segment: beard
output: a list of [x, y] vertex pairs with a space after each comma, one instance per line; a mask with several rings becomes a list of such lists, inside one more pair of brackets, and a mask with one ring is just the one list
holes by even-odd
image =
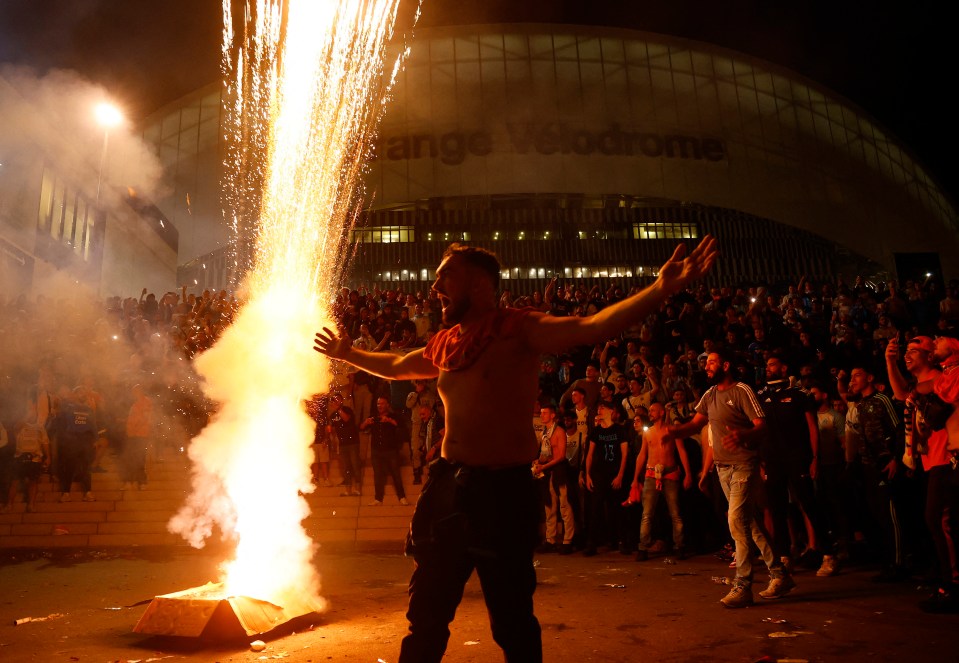
[[467, 299], [461, 299], [457, 301], [451, 300], [447, 307], [442, 310], [442, 320], [444, 324], [451, 325], [455, 325], [462, 321], [470, 307], [470, 301]]
[[711, 377], [707, 375], [709, 385], [717, 385], [723, 381], [726, 376], [726, 371], [719, 367]]

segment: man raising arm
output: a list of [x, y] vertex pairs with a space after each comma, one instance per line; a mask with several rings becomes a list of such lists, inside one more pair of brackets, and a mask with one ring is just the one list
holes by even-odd
[[417, 563], [410, 586], [410, 632], [401, 645], [400, 663], [439, 661], [445, 650], [453, 617], [469, 575], [476, 569], [482, 582], [494, 639], [504, 650], [508, 661], [541, 662], [540, 626], [533, 614], [532, 597], [536, 582], [532, 559], [540, 511], [529, 465], [536, 458], [539, 445], [529, 421], [529, 410], [538, 393], [539, 354], [606, 340], [657, 309], [664, 300], [707, 272], [717, 257], [716, 241], [708, 235], [688, 257], [681, 245], [662, 268], [655, 284], [589, 318], [554, 318], [532, 310], [501, 309], [496, 305], [501, 265], [492, 253], [475, 247], [451, 245], [438, 268], [432, 289], [440, 302], [445, 329], [437, 333], [426, 347], [402, 356], [363, 352], [328, 328], [316, 335], [315, 350], [333, 358], [344, 360], [368, 372], [391, 379], [438, 378], [437, 390], [446, 407], [446, 427], [439, 461], [434, 466], [415, 510], [407, 549]]

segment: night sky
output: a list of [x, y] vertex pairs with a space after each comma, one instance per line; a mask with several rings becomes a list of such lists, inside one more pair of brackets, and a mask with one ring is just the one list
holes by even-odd
[[[516, 21], [591, 24], [633, 28], [710, 42], [782, 65], [835, 90], [867, 111], [908, 146], [952, 197], [959, 198], [959, 169], [953, 168], [954, 152], [959, 144], [952, 128], [955, 114], [947, 97], [951, 95], [957, 58], [952, 21], [945, 3], [880, 3], [845, 0], [790, 2], [750, 0], [675, 0], [647, 2], [629, 0], [424, 0], [420, 26]], [[0, 0], [0, 61], [28, 65], [42, 72], [50, 68], [70, 68], [113, 91], [133, 117], [144, 115], [218, 78], [222, 24], [220, 0]], [[405, 0], [404, 14], [414, 0]]]

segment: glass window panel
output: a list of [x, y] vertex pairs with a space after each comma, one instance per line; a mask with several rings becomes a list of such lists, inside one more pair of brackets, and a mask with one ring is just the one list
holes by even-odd
[[548, 60], [552, 61], [554, 59], [553, 46], [553, 38], [549, 35], [529, 35], [529, 41], [530, 57], [535, 60]]
[[447, 63], [453, 61], [454, 57], [454, 53], [453, 40], [449, 38], [435, 38], [430, 41], [430, 58], [433, 63]]
[[166, 140], [177, 135], [180, 129], [180, 112], [175, 112], [163, 118], [162, 123], [162, 139]]
[[479, 40], [475, 37], [456, 37], [454, 40], [455, 57], [458, 62], [471, 61], [479, 61]]
[[52, 214], [52, 210], [54, 186], [54, 180], [49, 170], [44, 169], [41, 182], [40, 203], [37, 222], [38, 228], [45, 231], [49, 229]]
[[[509, 39], [509, 36], [497, 35], [479, 35], [479, 55], [481, 60], [502, 60], [504, 56], [503, 49], [503, 43], [504, 39]], [[457, 50], [457, 59], [460, 53]]]
[[62, 225], [64, 210], [64, 202], [65, 192], [64, 183], [58, 179], [55, 184], [52, 202], [52, 211], [50, 231], [51, 235], [54, 239], [60, 239], [62, 232]]
[[684, 49], [679, 50], [672, 50], [670, 53], [670, 57], [671, 67], [674, 72], [679, 72], [688, 73], [692, 71], [692, 60], [690, 51]]
[[480, 80], [480, 68], [478, 62], [473, 61], [471, 62], [458, 62], [456, 68], [457, 86], [466, 86], [468, 89], [478, 87]]
[[645, 67], [648, 60], [648, 55], [645, 41], [626, 40], [623, 45], [626, 62], [632, 64]]
[[569, 35], [553, 35], [553, 41], [554, 57], [557, 61], [576, 62], [578, 61], [577, 41], [576, 37]]
[[724, 57], [716, 56], [712, 58], [714, 72], [717, 77], [728, 78], [732, 78], [734, 75], [733, 64], [731, 60]]
[[599, 39], [591, 37], [578, 39], [578, 53], [580, 61], [601, 61], [602, 57]]
[[502, 47], [504, 51], [505, 58], [508, 60], [518, 59], [525, 60], [529, 58], [530, 51], [528, 41], [526, 35], [508, 34], [502, 37]]
[[625, 53], [623, 41], [619, 39], [609, 38], [601, 38], [600, 44], [603, 61], [607, 63], [620, 64], [625, 63]]
[[199, 123], [200, 113], [200, 108], [197, 106], [186, 106], [181, 111], [181, 125], [180, 127], [181, 131], [195, 126]]

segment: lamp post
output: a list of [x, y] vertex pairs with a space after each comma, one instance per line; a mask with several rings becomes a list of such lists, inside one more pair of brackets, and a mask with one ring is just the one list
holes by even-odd
[[98, 171], [98, 178], [96, 196], [96, 206], [99, 207], [99, 200], [102, 177], [102, 173], [108, 147], [108, 141], [110, 129], [122, 123], [124, 118], [120, 110], [113, 104], [106, 102], [102, 102], [96, 106], [94, 112], [98, 124], [104, 128], [104, 136]]

